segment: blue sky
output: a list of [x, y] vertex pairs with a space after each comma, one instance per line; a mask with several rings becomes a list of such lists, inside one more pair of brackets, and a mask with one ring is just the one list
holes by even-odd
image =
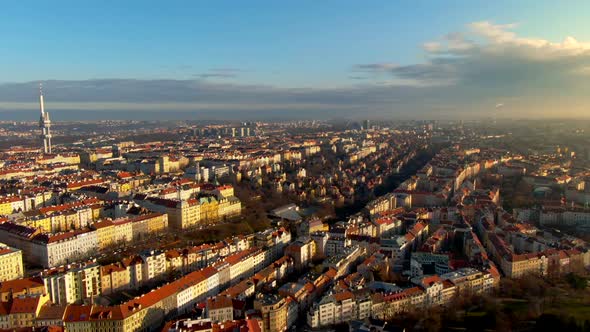
[[[44, 80], [81, 81], [97, 79], [178, 80], [195, 80], [203, 84], [263, 86], [279, 89], [305, 88], [319, 90], [374, 85], [395, 81], [403, 85], [416, 77], [408, 77], [405, 72], [391, 72], [392, 66], [369, 72], [362, 65], [387, 64], [394, 66], [411, 66], [429, 62], [440, 53], [425, 52], [424, 43], [437, 42], [451, 33], [468, 33], [473, 22], [489, 22], [502, 28], [524, 38], [544, 40], [557, 43], [570, 36], [581, 42], [590, 41], [590, 1], [327, 1], [252, 1], [11, 1], [3, 4], [0, 14], [0, 29], [2, 36], [0, 51], [0, 81], [6, 84]], [[0, 85], [0, 102], [21, 101], [2, 93]], [[490, 36], [478, 33], [467, 40], [478, 42]], [[161, 102], [176, 102], [165, 98]], [[438, 94], [430, 92], [426, 97]]]

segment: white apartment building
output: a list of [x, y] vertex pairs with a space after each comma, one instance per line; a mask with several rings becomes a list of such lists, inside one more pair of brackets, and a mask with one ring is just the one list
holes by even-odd
[[43, 271], [42, 276], [43, 282], [52, 302], [58, 304], [68, 304], [79, 303], [85, 300], [88, 300], [95, 296], [100, 295], [100, 265], [95, 262], [84, 263], [64, 266]]

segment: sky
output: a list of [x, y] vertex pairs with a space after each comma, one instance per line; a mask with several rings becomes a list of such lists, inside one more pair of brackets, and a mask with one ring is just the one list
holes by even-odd
[[223, 1], [23, 1], [3, 3], [0, 16], [0, 113], [13, 114], [37, 109], [38, 82], [43, 82], [47, 109], [51, 112], [74, 111], [81, 116], [102, 111], [119, 111], [137, 116], [137, 112], [158, 112], [166, 119], [166, 112], [187, 112], [211, 119], [229, 117], [253, 117], [274, 114], [287, 117], [314, 116], [321, 118], [477, 118], [495, 116], [548, 117], [590, 117], [590, 1], [347, 1]]

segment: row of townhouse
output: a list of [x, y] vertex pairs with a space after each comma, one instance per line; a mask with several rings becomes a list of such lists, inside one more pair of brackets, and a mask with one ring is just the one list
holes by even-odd
[[212, 266], [191, 273], [135, 299], [129, 301], [119, 306], [104, 307], [94, 306], [68, 306], [64, 318], [64, 325], [67, 331], [151, 331], [158, 330], [165, 320], [191, 311], [196, 303], [216, 294], [223, 288], [223, 284], [230, 284], [238, 282], [240, 278], [251, 275], [259, 271], [264, 267], [263, 263], [268, 249], [264, 250], [254, 248], [229, 256], [224, 260], [225, 264], [216, 265], [223, 270], [229, 270], [229, 280], [223, 281], [224, 273], [217, 268]]
[[368, 219], [361, 214], [358, 214], [350, 217], [347, 223], [347, 230], [346, 235], [355, 235], [371, 237], [381, 237], [399, 233], [402, 229], [403, 223], [400, 217], [406, 211], [402, 208], [397, 208], [392, 210], [386, 210], [371, 214]]
[[166, 318], [184, 313], [191, 309], [195, 303], [218, 291], [218, 276], [214, 268], [205, 268], [205, 269], [193, 272], [173, 282], [152, 290], [148, 293], [119, 305], [111, 306], [85, 305], [68, 305], [64, 313], [63, 324], [67, 331], [155, 331], [160, 327]]
[[0, 180], [4, 180], [21, 179], [36, 176], [45, 176], [54, 175], [67, 170], [74, 171], [79, 171], [79, 165], [75, 164], [69, 164], [64, 162], [42, 163], [43, 164], [27, 162], [16, 165], [3, 165], [0, 171]]
[[80, 155], [76, 153], [61, 153], [57, 154], [44, 154], [40, 155], [36, 158], [35, 162], [40, 165], [45, 165], [57, 163], [62, 163], [71, 165], [75, 165], [80, 164]]
[[118, 242], [129, 242], [142, 239], [149, 235], [166, 231], [168, 228], [168, 215], [156, 212], [137, 216], [119, 218], [114, 220], [106, 219], [95, 223], [91, 226], [96, 230], [100, 249], [105, 249]]
[[[196, 303], [215, 295], [231, 285], [239, 284], [241, 279], [267, 276], [267, 280], [273, 278], [283, 278], [292, 270], [293, 262], [290, 258], [284, 257], [270, 264], [272, 247], [265, 248], [251, 248], [233, 253], [220, 260], [218, 255], [215, 263], [187, 274], [170, 283], [166, 284], [123, 304], [112, 306], [87, 305], [79, 303], [103, 293], [106, 288], [113, 288], [103, 272], [111, 267], [102, 267], [94, 262], [89, 262], [60, 267], [42, 272], [39, 281], [21, 279], [19, 283], [25, 285], [21, 288], [14, 282], [9, 282], [11, 289], [6, 291], [6, 301], [11, 301], [15, 298], [25, 297], [33, 299], [44, 299], [44, 303], [51, 300], [46, 306], [40, 305], [36, 311], [27, 311], [28, 320], [9, 321], [8, 317], [0, 316], [0, 321], [7, 321], [4, 328], [37, 327], [49, 325], [62, 325], [68, 331], [153, 331], [158, 329], [166, 319], [192, 311]], [[137, 288], [143, 283], [157, 279], [159, 274], [166, 272], [172, 261], [168, 260], [166, 252], [150, 251], [138, 256], [125, 259], [118, 266], [125, 270], [125, 275], [117, 275], [132, 288]], [[225, 245], [229, 253], [229, 247], [237, 248], [243, 238], [239, 237], [230, 245]], [[209, 246], [202, 251], [221, 251], [220, 247]], [[115, 277], [112, 272], [109, 277]]]
[[553, 208], [543, 207], [539, 214], [539, 219], [540, 225], [545, 226], [563, 226], [586, 225], [590, 225], [590, 208], [564, 208], [566, 207]]
[[160, 282], [169, 276], [170, 266], [165, 252], [158, 250], [145, 251], [139, 254], [125, 258], [118, 262], [100, 267], [100, 286], [101, 294], [106, 295], [143, 286]]
[[371, 294], [368, 289], [363, 289], [359, 290], [348, 290], [341, 292], [324, 296], [321, 300], [312, 306], [307, 315], [307, 322], [310, 327], [317, 328], [324, 326], [329, 326], [357, 319], [362, 319], [369, 318], [371, 314], [371, 309], [372, 305]]
[[245, 250], [250, 248], [249, 242], [244, 241], [242, 245], [238, 246], [229, 245], [221, 242], [214, 245], [204, 245], [186, 248], [175, 253], [174, 251], [167, 251], [167, 258], [169, 262], [170, 269], [175, 270], [180, 269], [181, 273], [188, 273], [203, 268], [216, 261], [220, 258], [239, 251]]
[[287, 276], [293, 272], [293, 261], [289, 256], [284, 256], [248, 278], [230, 287], [215, 297], [207, 300], [206, 315], [213, 322], [222, 322], [241, 318], [243, 314], [237, 306], [241, 306], [246, 299], [263, 290], [266, 286], [270, 286], [274, 284], [278, 281], [284, 280]]
[[54, 267], [76, 261], [95, 254], [98, 249], [105, 248], [118, 241], [129, 241], [141, 238], [146, 234], [163, 231], [167, 228], [167, 216], [159, 213], [152, 213], [132, 218], [99, 222], [89, 228], [88, 227], [60, 233], [42, 233], [40, 229], [7, 222], [0, 224], [0, 241], [22, 250], [25, 258], [29, 263], [45, 267]]
[[457, 297], [466, 294], [489, 294], [499, 285], [499, 276], [489, 271], [482, 271], [470, 268], [463, 268], [446, 274], [415, 278], [411, 281], [417, 286], [401, 290], [385, 292], [371, 288], [347, 289], [327, 294], [310, 308], [307, 314], [307, 324], [313, 328], [319, 328], [359, 319], [372, 318], [386, 320], [391, 319], [400, 314], [419, 308], [425, 308], [448, 305]]
[[[301, 313], [305, 313], [309, 305], [319, 298], [319, 297], [333, 281], [337, 273], [334, 269], [330, 269], [322, 274], [307, 274], [301, 277], [295, 282], [289, 282], [279, 288], [278, 293], [258, 292], [255, 297], [254, 302], [254, 308], [260, 316], [259, 317], [264, 331], [275, 332], [285, 331], [293, 327]], [[259, 280], [253, 279], [248, 282], [255, 283], [252, 289], [262, 288], [263, 290], [266, 285], [262, 283], [255, 284]], [[274, 266], [281, 266], [276, 261]], [[255, 295], [252, 292], [250, 296]]]
[[33, 192], [33, 191], [21, 194], [22, 195], [16, 195], [0, 196], [0, 215], [9, 215], [16, 212], [25, 212], [34, 210], [48, 204], [55, 202], [56, 196], [54, 192], [44, 189], [42, 190]]
[[54, 233], [87, 227], [92, 223], [99, 218], [101, 212], [104, 206], [104, 202], [94, 198], [62, 204], [42, 207], [24, 214], [22, 218], [18, 218], [14, 219], [15, 222], [26, 226], [40, 228], [43, 232]]
[[271, 248], [270, 254], [271, 260], [275, 260], [282, 256], [284, 250], [288, 244], [292, 242], [292, 237], [291, 233], [283, 228], [277, 229], [268, 229], [264, 231], [256, 233], [254, 239], [254, 245], [261, 248]]
[[[293, 326], [301, 313], [305, 311], [309, 305], [318, 298], [333, 281], [337, 273], [335, 269], [330, 269], [325, 273], [319, 275], [312, 273], [306, 274], [294, 282], [289, 282], [280, 287], [277, 293], [267, 293], [267, 287], [274, 287], [277, 281], [282, 280], [294, 270], [294, 260], [288, 256], [284, 256], [271, 265], [257, 273], [253, 276], [231, 287], [218, 296], [240, 301], [256, 295], [253, 304], [264, 331], [284, 331]], [[232, 312], [227, 306], [218, 309], [216, 305], [209, 313], [209, 317], [216, 320], [229, 319]]]
[[41, 277], [52, 302], [61, 305], [67, 304], [91, 302], [95, 296], [111, 294], [118, 291], [133, 289], [163, 280], [166, 276], [167, 270], [165, 253], [158, 251], [147, 251], [139, 255], [123, 259], [120, 263], [101, 266], [93, 261], [62, 266], [42, 271]]
[[22, 220], [18, 220], [17, 222], [23, 225], [39, 228], [44, 232], [53, 233], [64, 232], [69, 230], [87, 227], [95, 221], [99, 217], [100, 205], [95, 205], [97, 206], [76, 207], [69, 210], [48, 214], [41, 214], [29, 216]]
[[[43, 271], [42, 276], [52, 301], [59, 304], [78, 303], [85, 302], [98, 295], [107, 295], [126, 290], [133, 289], [161, 281], [168, 277], [173, 276], [172, 272], [182, 275], [204, 268], [224, 257], [228, 256], [225, 261], [229, 262], [238, 261], [228, 271], [228, 280], [235, 278], [239, 280], [249, 264], [260, 264], [261, 259], [250, 260], [258, 257], [252, 254], [252, 250], [248, 251], [245, 244], [239, 249], [234, 243], [242, 243], [238, 237], [235, 242], [219, 243], [215, 246], [205, 245], [178, 250], [162, 251], [158, 250], [144, 251], [138, 255], [127, 257], [118, 262], [102, 266], [92, 262], [88, 263], [72, 264]], [[266, 255], [267, 251], [261, 251]], [[236, 254], [230, 256], [231, 252]]]
[[391, 193], [382, 196], [371, 201], [365, 206], [370, 216], [374, 215], [390, 210], [397, 208], [396, 203], [395, 196]]
[[500, 268], [505, 276], [511, 278], [519, 278], [530, 274], [542, 276], [553, 275], [551, 276], [561, 275], [574, 270], [586, 267], [590, 265], [590, 251], [586, 250], [569, 249], [543, 248], [539, 251], [529, 252], [517, 254], [514, 250], [513, 246], [503, 234], [495, 232], [492, 227], [488, 226], [488, 230], [484, 231], [483, 241], [487, 251], [490, 256]]
[[147, 197], [144, 195], [135, 195], [134, 200], [136, 203], [151, 210], [167, 214], [170, 226], [176, 229], [185, 229], [197, 226], [205, 223], [218, 221], [224, 218], [241, 214], [241, 203], [235, 196], [225, 197], [218, 199], [212, 196], [197, 198], [192, 198], [179, 200], [154, 197]]
[[42, 172], [36, 171], [32, 165], [28, 165], [23, 167], [5, 167], [5, 165], [1, 171], [0, 169], [0, 180], [4, 180], [17, 179], [36, 175], [38, 173], [44, 173]]
[[[226, 286], [235, 278], [234, 283], [243, 277], [244, 271], [248, 272], [248, 264], [258, 266], [262, 263], [266, 265], [270, 261], [274, 245], [268, 246], [264, 252], [254, 247], [253, 239], [245, 236], [237, 236], [212, 245], [205, 244], [181, 249], [173, 249], [165, 251], [153, 251], [145, 252], [139, 255], [126, 258], [121, 261], [107, 265], [101, 267], [101, 294], [107, 294], [135, 288], [170, 275], [178, 274], [184, 275], [211, 265], [216, 266], [220, 272], [221, 285]], [[284, 230], [280, 229], [275, 233], [281, 233], [283, 238], [290, 238]], [[230, 262], [237, 262], [233, 266]], [[263, 255], [256, 255], [262, 252]]]

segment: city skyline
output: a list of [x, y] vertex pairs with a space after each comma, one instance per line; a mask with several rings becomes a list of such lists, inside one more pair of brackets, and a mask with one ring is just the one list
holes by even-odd
[[266, 0], [238, 1], [52, 1], [25, 0], [3, 4], [0, 14], [0, 195], [0, 331], [103, 332], [236, 332], [413, 331], [590, 332], [590, 22], [590, 1], [507, 1], [366, 1], [340, 0], [281, 2]]
[[9, 4], [0, 29], [15, 32], [6, 36], [5, 45], [9, 51], [0, 55], [3, 77], [0, 86], [0, 117], [4, 120], [24, 120], [19, 112], [37, 110], [36, 87], [42, 81], [46, 87], [47, 105], [57, 120], [74, 114], [82, 121], [94, 111], [105, 111], [132, 118], [142, 111], [151, 113], [150, 117], [168, 119], [167, 113], [212, 119], [276, 117], [356, 118], [413, 118], [422, 119], [512, 117], [573, 118], [588, 117], [590, 52], [590, 34], [583, 14], [590, 9], [586, 2], [570, 2], [568, 7], [532, 2], [481, 4], [453, 2], [417, 5], [406, 2], [357, 4], [353, 2], [300, 3], [281, 6], [259, 0], [248, 5], [174, 3], [161, 12], [152, 4], [141, 6], [132, 2], [117, 6], [100, 5], [82, 7], [62, 2], [49, 5], [39, 4], [34, 12], [25, 4]]

